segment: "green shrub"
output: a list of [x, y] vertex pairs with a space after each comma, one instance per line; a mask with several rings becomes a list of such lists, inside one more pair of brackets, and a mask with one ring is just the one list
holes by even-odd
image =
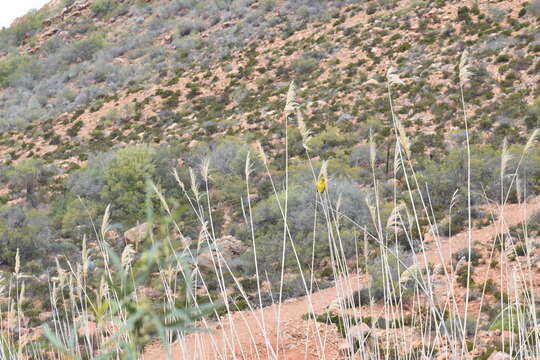
[[313, 72], [319, 67], [319, 61], [313, 58], [303, 58], [297, 60], [293, 62], [292, 66], [295, 71], [299, 76], [311, 74]]
[[85, 61], [92, 59], [97, 52], [104, 47], [106, 42], [105, 38], [103, 34], [99, 32], [95, 32], [87, 37], [72, 44], [64, 49], [62, 53], [64, 61], [68, 63], [73, 63], [80, 60]]
[[95, 0], [90, 6], [90, 7], [94, 14], [95, 15], [99, 17], [104, 17], [108, 16], [115, 10], [117, 6], [117, 2], [114, 0]]
[[151, 160], [154, 153], [154, 149], [147, 145], [132, 145], [124, 148], [118, 151], [113, 157], [109, 166], [104, 173], [105, 184], [101, 196], [106, 203], [111, 203], [112, 214], [119, 219], [123, 220], [126, 225], [131, 225], [145, 218], [145, 204], [147, 185], [147, 180], [151, 179], [155, 171], [155, 167]]
[[474, 280], [472, 275], [473, 271], [473, 269], [471, 266], [471, 274], [469, 278], [469, 269], [467, 265], [462, 265], [456, 272], [456, 279], [458, 284], [465, 288], [466, 288], [468, 284], [470, 286], [474, 284]]
[[26, 56], [21, 56], [17, 54], [11, 54], [7, 56], [0, 59], [0, 87], [5, 87], [10, 86], [16, 74], [18, 74], [20, 69], [31, 62], [30, 58]]
[[25, 40], [42, 28], [43, 21], [46, 17], [48, 15], [46, 10], [41, 10], [39, 11], [32, 11], [25, 15], [23, 19], [12, 26], [8, 31], [10, 31], [13, 37], [14, 45], [18, 45], [22, 44]]
[[23, 204], [20, 203], [12, 206], [5, 206], [0, 208], [0, 245], [3, 249], [0, 253], [0, 264], [14, 265], [16, 250], [19, 249], [21, 259], [25, 260], [29, 260], [45, 256], [49, 248], [52, 234], [49, 217], [49, 212], [47, 208], [28, 208]]
[[36, 207], [39, 201], [39, 186], [45, 184], [51, 174], [52, 169], [44, 164], [46, 163], [41, 159], [32, 158], [28, 159], [25, 159], [17, 163], [7, 174], [10, 184], [11, 189], [15, 191], [24, 191], [25, 193], [26, 199], [31, 206]]

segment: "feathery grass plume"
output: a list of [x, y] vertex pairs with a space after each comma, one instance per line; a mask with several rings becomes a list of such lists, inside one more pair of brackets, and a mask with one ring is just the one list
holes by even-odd
[[247, 180], [253, 171], [253, 169], [252, 164], [250, 160], [250, 152], [248, 151], [246, 156], [245, 167], [245, 176]]
[[195, 173], [191, 167], [189, 170], [189, 172], [191, 183], [191, 189], [194, 194], [196, 200], [200, 199], [200, 195], [199, 190], [197, 184], [196, 177]]
[[201, 224], [201, 228], [199, 231], [197, 243], [197, 247], [198, 251], [200, 249], [202, 244], [206, 243], [206, 241], [208, 237], [208, 221], [203, 221]]
[[401, 146], [399, 141], [397, 141], [395, 142], [394, 161], [394, 166], [393, 171], [394, 169], [394, 174], [397, 175], [397, 174], [402, 167], [403, 164], [402, 163], [401, 156], [399, 156], [401, 150]]
[[82, 260], [82, 271], [84, 278], [87, 278], [89, 265], [89, 261], [87, 245], [86, 234], [83, 235], [83, 240], [81, 256]]
[[16, 252], [15, 261], [15, 265], [14, 272], [16, 276], [18, 276], [20, 272], [20, 259], [19, 248], [17, 248]]
[[101, 298], [103, 299], [107, 297], [109, 293], [109, 286], [108, 282], [103, 275], [100, 280], [99, 289], [98, 287], [99, 298]]
[[500, 167], [501, 177], [503, 177], [505, 173], [506, 167], [509, 161], [512, 159], [512, 155], [508, 153], [508, 144], [506, 136], [503, 140], [501, 156], [501, 162]]
[[372, 220], [375, 225], [377, 224], [377, 218], [376, 207], [372, 204], [374, 204], [373, 198], [374, 194], [369, 192], [365, 198], [366, 207], [367, 206], [371, 216]]
[[183, 192], [186, 192], [186, 189], [184, 184], [180, 179], [178, 173], [176, 169], [174, 169], [173, 172], [174, 177], [176, 181], [179, 185]]
[[518, 202], [518, 203], [522, 203], [523, 199], [524, 200], [522, 197], [523, 186], [521, 178], [518, 176], [516, 176], [516, 191]]
[[401, 228], [402, 224], [401, 215], [401, 211], [405, 210], [406, 206], [404, 202], [401, 202], [395, 206], [387, 220], [386, 229], [390, 229], [396, 226]]
[[286, 116], [287, 116], [295, 112], [296, 108], [298, 107], [298, 103], [296, 101], [296, 86], [293, 80], [290, 85], [287, 93], [286, 104], [284, 110]]
[[524, 151], [526, 154], [528, 151], [532, 146], [537, 137], [540, 132], [540, 128], [536, 128], [531, 135], [528, 140], [525, 146]]
[[210, 161], [208, 157], [205, 157], [201, 164], [200, 169], [202, 178], [206, 183], [209, 179], [209, 165]]
[[394, 67], [390, 66], [387, 70], [386, 76], [387, 80], [387, 82], [391, 85], [397, 84], [399, 85], [403, 85], [404, 83], [405, 82], [401, 79], [400, 78], [396, 71], [396, 70]]
[[409, 159], [411, 158], [410, 145], [410, 143], [405, 131], [404, 127], [398, 119], [397, 118], [395, 122], [397, 128], [400, 142], [406, 154]]
[[59, 262], [57, 256], [55, 259], [58, 276], [58, 285], [60, 289], [64, 287], [66, 278], [67, 278], [67, 271], [62, 268]]
[[296, 111], [298, 126], [302, 139], [302, 144], [305, 150], [310, 150], [308, 144], [311, 139], [311, 132], [307, 127], [304, 121], [304, 118], [302, 113], [299, 108]]
[[171, 212], [167, 202], [165, 198], [162, 193], [153, 182], [150, 182], [151, 186], [155, 193], [158, 197], [162, 205], [166, 211], [166, 212], [170, 214]]
[[127, 271], [130, 267], [133, 261], [135, 253], [135, 251], [133, 248], [132, 244], [127, 244], [121, 254], [121, 263], [125, 271]]
[[372, 130], [370, 127], [369, 132], [369, 138], [370, 158], [371, 166], [374, 170], [375, 167], [376, 159], [376, 146]]
[[259, 155], [261, 158], [265, 166], [269, 165], [268, 164], [267, 157], [263, 147], [259, 140], [258, 142], [257, 140], [256, 144], [259, 151]]
[[103, 216], [101, 227], [101, 234], [103, 241], [106, 237], [106, 234], [109, 228], [110, 212], [110, 208], [111, 204], [108, 204], [106, 208], [105, 212]]
[[471, 76], [472, 76], [472, 73], [470, 69], [469, 59], [469, 55], [468, 50], [464, 50], [462, 54], [460, 59], [459, 70], [459, 78], [462, 85], [469, 81]]

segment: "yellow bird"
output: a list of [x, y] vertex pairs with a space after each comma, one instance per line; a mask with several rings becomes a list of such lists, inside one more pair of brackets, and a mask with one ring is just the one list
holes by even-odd
[[316, 188], [318, 192], [322, 194], [325, 191], [326, 187], [326, 181], [324, 176], [321, 176], [319, 180], [316, 185]]

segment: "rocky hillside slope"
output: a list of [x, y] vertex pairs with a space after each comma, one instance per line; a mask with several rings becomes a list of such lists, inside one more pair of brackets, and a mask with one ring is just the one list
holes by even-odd
[[500, 143], [505, 136], [515, 143], [522, 140], [527, 130], [538, 126], [538, 117], [532, 105], [539, 94], [538, 85], [540, 40], [537, 17], [524, 1], [480, 1], [471, 4], [455, 1], [319, 2], [238, 1], [215, 13], [217, 4], [207, 1], [195, 6], [188, 1], [112, 2], [79, 0], [68, 6], [49, 11], [38, 29], [25, 36], [0, 62], [11, 71], [3, 75], [1, 127], [5, 128], [0, 145], [6, 161], [35, 156], [67, 165], [84, 161], [88, 153], [134, 142], [162, 143], [174, 138], [190, 143], [224, 135], [250, 134], [250, 139], [270, 144], [276, 141], [274, 128], [288, 83], [294, 79], [298, 82], [309, 127], [318, 134], [330, 126], [343, 135], [370, 127], [383, 137], [389, 130], [388, 106], [384, 78], [389, 65], [395, 67], [404, 83], [397, 88], [396, 110], [412, 139], [414, 149], [436, 154], [461, 131], [456, 67], [461, 51], [470, 50], [474, 76], [466, 93], [478, 142]]

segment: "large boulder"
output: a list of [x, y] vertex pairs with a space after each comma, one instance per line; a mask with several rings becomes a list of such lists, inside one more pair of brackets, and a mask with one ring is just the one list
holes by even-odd
[[348, 331], [349, 337], [350, 335], [351, 340], [355, 340], [361, 342], [363, 342], [371, 332], [371, 328], [366, 324], [362, 322], [349, 328]]
[[[217, 239], [213, 243], [211, 239], [210, 247], [207, 247], [203, 250], [201, 252], [198, 257], [198, 262], [200, 266], [209, 268], [213, 267], [213, 263], [218, 259], [225, 259], [225, 261], [241, 255], [247, 250], [247, 246], [241, 241], [232, 236], [228, 235]], [[214, 262], [212, 259], [213, 256]]]
[[138, 244], [142, 241], [149, 235], [152, 230], [152, 224], [148, 222], [145, 222], [134, 227], [128, 230], [124, 233], [124, 237], [127, 243], [135, 244], [136, 249], [138, 248]]

